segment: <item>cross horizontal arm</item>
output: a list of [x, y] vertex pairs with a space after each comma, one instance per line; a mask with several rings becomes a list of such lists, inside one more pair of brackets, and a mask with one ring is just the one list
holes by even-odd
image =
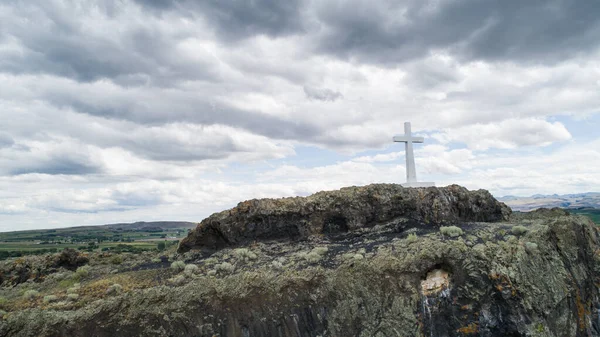
[[415, 143], [422, 143], [424, 142], [424, 138], [422, 137], [416, 137], [398, 136], [394, 136], [393, 139], [394, 142], [410, 142], [408, 141]]

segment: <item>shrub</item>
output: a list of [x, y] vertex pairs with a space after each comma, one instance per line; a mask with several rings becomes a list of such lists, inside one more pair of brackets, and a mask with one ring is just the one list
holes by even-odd
[[79, 284], [76, 282], [80, 279], [74, 274], [73, 275], [71, 278], [63, 280], [59, 282], [59, 287], [63, 288], [68, 288], [72, 287], [76, 284]]
[[322, 256], [326, 254], [328, 252], [328, 248], [326, 247], [314, 247], [311, 252], [315, 253]]
[[24, 292], [23, 297], [26, 299], [31, 300], [39, 296], [39, 292], [36, 290], [28, 290]]
[[171, 283], [175, 285], [181, 285], [185, 282], [186, 278], [182, 275], [178, 275], [168, 280]]
[[205, 265], [214, 264], [218, 263], [218, 259], [214, 257], [212, 257], [205, 259], [204, 262]]
[[[355, 255], [355, 253], [350, 252], [348, 253], [344, 253], [341, 257], [342, 260], [345, 261], [353, 259]], [[356, 254], [359, 255], [361, 254]]]
[[417, 235], [414, 233], [410, 233], [407, 237], [406, 239], [408, 243], [412, 243], [416, 241], [417, 241]]
[[151, 261], [153, 263], [160, 263], [163, 261], [159, 258], [152, 258]]
[[64, 267], [68, 269], [73, 270], [80, 266], [84, 265], [90, 260], [85, 256], [76, 250], [69, 248], [65, 248], [62, 252], [54, 257], [53, 262], [54, 266], [59, 267]]
[[255, 253], [250, 250], [246, 248], [237, 248], [239, 249], [234, 249], [232, 253], [234, 257], [235, 257], [243, 261], [252, 260], [254, 260], [258, 257]]
[[511, 232], [512, 230], [512, 233], [518, 236], [521, 236], [528, 232], [528, 228], [525, 228], [527, 227], [521, 225], [517, 225], [517, 226], [512, 227]]
[[56, 302], [58, 299], [59, 298], [55, 295], [46, 295], [48, 296], [44, 296], [43, 301], [45, 303], [49, 303]]
[[322, 259], [322, 255], [321, 255], [316, 252], [312, 251], [305, 255], [304, 256], [305, 260], [309, 262], [310, 263], [316, 263]]
[[440, 230], [442, 234], [442, 235], [452, 237], [452, 238], [457, 237], [462, 235], [463, 233], [462, 229], [456, 226], [449, 226], [445, 227], [441, 227]]
[[57, 281], [61, 281], [72, 277], [73, 272], [69, 272], [61, 272], [53, 273], [49, 275], [48, 276], [49, 279], [52, 279]]
[[166, 247], [165, 242], [163, 241], [159, 242], [158, 242], [157, 246], [157, 250], [159, 251], [163, 251]]
[[286, 263], [286, 258], [282, 257], [280, 257], [271, 262], [272, 267], [277, 270], [280, 270], [284, 268], [284, 264]]
[[88, 276], [91, 268], [87, 265], [77, 268], [75, 274], [75, 278], [80, 279]]
[[171, 268], [178, 272], [184, 270], [186, 265], [185, 264], [183, 261], [175, 261], [171, 263]]
[[185, 265], [184, 272], [186, 275], [190, 276], [198, 272], [198, 268], [196, 265], [192, 264], [187, 264], [189, 265]]
[[215, 270], [229, 273], [233, 272], [234, 268], [234, 267], [231, 263], [225, 262], [223, 262], [223, 263], [215, 265]]
[[279, 270], [283, 269], [283, 264], [279, 261], [276, 260], [271, 263], [271, 264], [274, 269]]
[[525, 248], [527, 252], [532, 253], [536, 252], [538, 248], [538, 245], [536, 243], [530, 242], [526, 242], [525, 244]]
[[119, 284], [113, 284], [107, 288], [106, 293], [106, 294], [111, 295], [116, 295], [121, 293], [122, 291], [122, 286]]
[[110, 259], [110, 263], [113, 264], [118, 265], [122, 264], [124, 260], [122, 256], [120, 255], [115, 255]]
[[80, 288], [79, 286], [75, 286], [67, 289], [67, 294], [77, 294], [79, 292]]
[[79, 295], [75, 293], [71, 293], [67, 295], [67, 299], [70, 301], [77, 301], [79, 297]]
[[364, 256], [361, 254], [356, 254], [352, 257], [356, 260], [360, 260], [364, 259]]

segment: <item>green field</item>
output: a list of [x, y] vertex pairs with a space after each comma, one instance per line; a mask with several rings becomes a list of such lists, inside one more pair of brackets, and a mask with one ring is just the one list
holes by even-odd
[[569, 213], [587, 216], [591, 218], [595, 223], [600, 225], [600, 209], [592, 208], [583, 208], [579, 209], [568, 209]]
[[48, 253], [60, 251], [65, 248], [71, 248], [88, 251], [99, 250], [119, 250], [132, 251], [156, 249], [159, 241], [177, 241], [186, 236], [189, 229], [194, 227], [195, 223], [183, 222], [139, 222], [141, 223], [78, 227], [55, 229], [47, 229], [24, 231], [20, 231], [0, 233], [0, 259], [17, 256]]

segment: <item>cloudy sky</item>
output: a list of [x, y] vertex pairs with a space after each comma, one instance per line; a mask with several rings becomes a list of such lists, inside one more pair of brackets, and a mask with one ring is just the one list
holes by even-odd
[[200, 220], [206, 216], [249, 198], [305, 195], [321, 190], [379, 182], [400, 183], [405, 180], [403, 145], [391, 142], [393, 136], [403, 132], [403, 123], [411, 120], [414, 133], [427, 138], [425, 144], [415, 145], [418, 178], [442, 186], [456, 182], [471, 189], [486, 188], [497, 196], [600, 191], [600, 2], [589, 0], [430, 0], [381, 1], [359, 0], [333, 1], [311, 0], [78, 0], [4, 0], [0, 2], [0, 231], [147, 220]]

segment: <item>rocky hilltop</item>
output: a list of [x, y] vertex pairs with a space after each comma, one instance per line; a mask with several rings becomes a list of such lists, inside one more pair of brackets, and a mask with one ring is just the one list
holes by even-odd
[[[6, 313], [0, 324], [0, 336], [338, 336], [599, 336], [600, 247], [597, 227], [587, 218], [571, 215], [559, 209], [545, 209], [524, 214], [511, 214], [508, 208], [485, 191], [470, 191], [458, 186], [439, 188], [403, 188], [397, 185], [371, 185], [320, 193], [304, 198], [265, 199], [242, 202], [235, 208], [212, 215], [200, 223], [181, 244], [176, 255], [169, 257], [175, 267], [166, 268], [150, 264], [132, 267], [125, 263], [109, 274], [91, 274], [82, 279], [79, 294], [90, 299], [70, 304], [61, 300], [65, 290], [48, 290], [59, 300], [44, 304], [31, 300]], [[113, 291], [115, 279], [123, 285], [121, 292]], [[91, 255], [89, 265], [103, 266]], [[135, 278], [135, 283], [124, 285], [127, 278]], [[185, 264], [185, 270], [176, 267], [177, 263]], [[51, 282], [48, 275], [40, 284]]]
[[300, 239], [319, 234], [337, 234], [387, 223], [400, 219], [411, 219], [432, 226], [438, 226], [445, 223], [455, 223], [469, 221], [489, 222], [494, 221], [507, 220], [511, 212], [510, 208], [498, 201], [486, 190], [470, 191], [463, 187], [456, 185], [439, 188], [404, 188], [400, 185], [392, 184], [375, 184], [362, 187], [349, 187], [334, 191], [319, 192], [311, 196], [275, 199], [257, 199], [241, 202], [235, 208], [214, 214], [202, 221], [190, 235], [181, 242], [179, 252], [185, 252], [194, 248], [214, 251], [229, 246], [234, 246], [259, 240], [276, 239]]

